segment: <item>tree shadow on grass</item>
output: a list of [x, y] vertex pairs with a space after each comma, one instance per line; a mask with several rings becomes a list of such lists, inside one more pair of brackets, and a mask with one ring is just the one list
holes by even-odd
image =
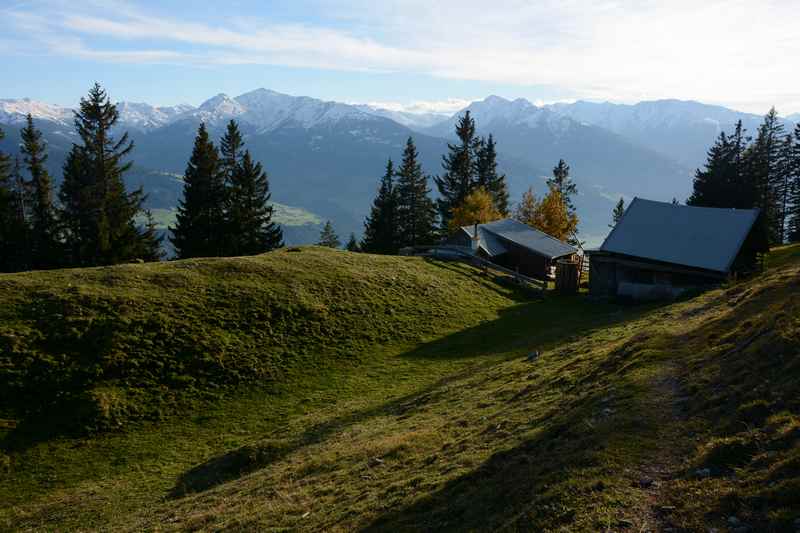
[[[182, 474], [169, 496], [176, 499], [190, 492], [200, 492], [264, 467], [297, 450], [323, 441], [346, 428], [376, 417], [389, 415], [401, 417], [407, 416], [448, 395], [447, 385], [473, 375], [480, 370], [497, 364], [498, 358], [485, 359], [481, 357], [491, 354], [508, 354], [507, 357], [514, 357], [530, 348], [545, 349], [571, 337], [588, 334], [593, 330], [637, 318], [653, 307], [624, 309], [618, 306], [591, 301], [581, 296], [555, 298], [522, 304], [501, 312], [498, 318], [425, 344], [399, 356], [409, 358], [432, 358], [475, 359], [474, 363], [450, 374], [425, 387], [374, 407], [349, 413], [309, 427], [297, 437], [278, 446], [272, 441], [243, 448], [214, 458]], [[577, 318], [571, 319], [559, 316], [560, 313], [577, 313]], [[268, 449], [265, 453], [258, 452], [262, 444]]]

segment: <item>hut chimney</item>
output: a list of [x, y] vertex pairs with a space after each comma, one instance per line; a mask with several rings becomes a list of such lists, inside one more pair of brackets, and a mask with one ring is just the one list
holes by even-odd
[[476, 253], [477, 253], [479, 246], [480, 239], [478, 231], [478, 222], [476, 221], [474, 225], [474, 227], [472, 239], [472, 251]]

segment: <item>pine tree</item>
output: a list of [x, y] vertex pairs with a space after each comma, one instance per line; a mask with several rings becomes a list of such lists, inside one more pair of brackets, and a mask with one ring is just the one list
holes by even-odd
[[244, 155], [244, 142], [236, 121], [230, 120], [227, 126], [225, 134], [220, 142], [221, 168], [224, 175], [227, 187], [235, 179], [234, 176], [238, 171]]
[[613, 229], [621, 219], [624, 214], [625, 210], [625, 203], [623, 198], [620, 198], [612, 212], [612, 223], [608, 226]]
[[755, 202], [754, 207], [761, 209], [762, 224], [762, 231], [767, 237], [770, 244], [782, 243], [783, 223], [780, 210], [780, 191], [783, 181], [784, 166], [782, 161], [781, 152], [784, 135], [784, 128], [774, 107], [765, 117], [758, 131], [758, 134], [753, 144], [747, 150], [745, 156], [746, 173], [752, 181], [755, 194]]
[[361, 247], [364, 252], [382, 254], [392, 254], [398, 251], [398, 235], [396, 205], [397, 201], [394, 180], [395, 175], [393, 163], [389, 158], [385, 173], [381, 180], [380, 188], [372, 206], [371, 211], [365, 222], [365, 232]]
[[709, 207], [738, 208], [742, 209], [754, 207], [756, 202], [753, 180], [749, 178], [744, 162], [744, 158], [749, 140], [746, 136], [740, 120], [736, 125], [733, 134], [729, 136], [722, 132], [707, 153], [707, 160], [703, 169], [697, 169], [695, 173], [692, 196], [687, 200], [687, 205]]
[[283, 237], [281, 228], [272, 220], [273, 208], [269, 202], [271, 197], [267, 175], [263, 170], [261, 163], [253, 161], [249, 151], [245, 150], [237, 170], [231, 175], [227, 197], [228, 205], [226, 229], [228, 233], [227, 239], [230, 244], [230, 254], [239, 256], [263, 253], [283, 246]]
[[473, 190], [476, 185], [477, 153], [481, 147], [480, 139], [476, 137], [476, 126], [468, 110], [460, 119], [456, 126], [456, 134], [459, 140], [459, 144], [448, 144], [449, 153], [443, 156], [443, 164], [444, 174], [434, 179], [440, 195], [437, 203], [443, 229], [447, 228], [454, 208], [463, 203], [464, 198]]
[[334, 248], [338, 248], [342, 245], [337, 235], [334, 230], [330, 220], [328, 220], [321, 231], [319, 240], [317, 244], [320, 246]]
[[176, 219], [176, 226], [171, 229], [172, 235], [171, 239], [178, 258], [205, 257], [220, 256], [222, 251], [221, 240], [221, 229], [224, 225], [223, 208], [225, 201], [225, 191], [218, 150], [210, 139], [205, 124], [201, 123], [196, 136], [192, 154], [184, 174], [183, 198], [179, 202]]
[[64, 210], [66, 227], [77, 228], [66, 235], [67, 247], [78, 254], [77, 264], [89, 266], [112, 264], [159, 255], [160, 241], [136, 225], [136, 218], [141, 212], [146, 197], [141, 188], [128, 194], [122, 176], [132, 167], [132, 162], [122, 162], [134, 148], [126, 132], [117, 140], [111, 132], [119, 118], [119, 111], [99, 84], [95, 84], [86, 98], [82, 98], [75, 116], [75, 126], [81, 140], [81, 145], [75, 145], [66, 162], [64, 181], [60, 194]]
[[476, 156], [476, 186], [482, 188], [491, 194], [495, 209], [502, 217], [508, 216], [509, 202], [509, 196], [505, 174], [497, 174], [497, 160], [496, 144], [491, 133], [486, 141], [481, 140]]
[[42, 133], [35, 128], [32, 116], [28, 114], [26, 118], [26, 125], [21, 131], [21, 138], [22, 142], [21, 151], [24, 157], [25, 167], [31, 179], [25, 185], [30, 198], [29, 226], [31, 266], [36, 269], [51, 268], [58, 266], [62, 259], [58, 234], [58, 228], [53, 201], [52, 180], [45, 166], [48, 156], [46, 152], [46, 146], [42, 139]]
[[790, 167], [791, 175], [789, 190], [788, 209], [787, 207], [789, 221], [788, 234], [788, 238], [789, 242], [800, 242], [800, 124], [795, 126], [794, 135], [794, 140]]
[[503, 215], [496, 209], [493, 196], [480, 186], [467, 196], [462, 204], [453, 210], [453, 215], [450, 221], [449, 233], [454, 233], [462, 227], [476, 224], [481, 224], [497, 220], [503, 218]]
[[436, 239], [436, 207], [429, 195], [428, 178], [423, 174], [421, 166], [418, 161], [418, 154], [412, 138], [409, 137], [404, 151], [402, 164], [397, 172], [397, 209], [398, 247], [412, 246], [433, 244]]
[[361, 248], [356, 237], [354, 233], [351, 233], [350, 237], [345, 247], [347, 251], [354, 252], [361, 252]]
[[[9, 156], [0, 151], [0, 272], [13, 272], [27, 268], [28, 239], [26, 237], [27, 231], [23, 214], [22, 181], [19, 169], [19, 159], [15, 160], [15, 166], [11, 166]], [[4, 139], [4, 133], [0, 128], [0, 140]]]
[[578, 193], [577, 186], [570, 176], [570, 168], [563, 159], [560, 159], [557, 165], [554, 167], [552, 172], [553, 176], [547, 180], [547, 186], [556, 188], [559, 192], [565, 203], [570, 214], [575, 214], [576, 210], [571, 198]]

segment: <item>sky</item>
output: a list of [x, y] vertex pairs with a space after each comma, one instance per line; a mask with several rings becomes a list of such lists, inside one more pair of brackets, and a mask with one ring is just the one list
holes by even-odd
[[800, 112], [800, 34], [795, 23], [800, 17], [798, 0], [691, 0], [538, 0], [287, 0], [232, 0], [209, 2], [169, 0], [1, 0], [0, 5], [0, 57], [4, 65], [0, 98], [30, 98], [73, 107], [95, 80], [106, 86], [114, 100], [143, 101], [156, 105], [197, 104], [220, 92], [234, 96], [262, 87], [286, 93], [339, 101], [382, 104], [397, 110], [451, 112], [492, 93], [509, 98], [524, 97], [537, 104], [581, 99], [625, 103], [664, 98], [691, 99], [761, 114], [774, 105], [782, 115]]

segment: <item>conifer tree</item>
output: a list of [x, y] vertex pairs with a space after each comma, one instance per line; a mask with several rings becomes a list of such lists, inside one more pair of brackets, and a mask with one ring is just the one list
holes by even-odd
[[319, 240], [317, 244], [320, 246], [334, 248], [339, 248], [341, 245], [339, 238], [335, 232], [332, 225], [330, 220], [327, 220], [320, 234]]
[[486, 140], [480, 142], [476, 157], [476, 186], [482, 188], [491, 194], [496, 211], [503, 217], [508, 216], [509, 202], [509, 196], [505, 174], [497, 174], [496, 147], [496, 143], [491, 133]]
[[26, 118], [26, 125], [21, 131], [21, 153], [23, 154], [25, 167], [30, 178], [26, 184], [26, 191], [30, 198], [29, 219], [30, 258], [32, 268], [39, 269], [57, 267], [62, 260], [58, 235], [58, 229], [53, 198], [53, 191], [52, 180], [45, 166], [48, 156], [46, 152], [46, 146], [42, 139], [42, 133], [35, 128], [32, 116], [28, 114]]
[[134, 146], [125, 132], [117, 140], [112, 131], [119, 118], [119, 111], [99, 84], [94, 84], [86, 98], [81, 99], [79, 110], [75, 113], [75, 125], [81, 141], [80, 145], [74, 145], [65, 165], [65, 175], [60, 197], [65, 208], [64, 216], [67, 222], [66, 226], [79, 229], [66, 234], [67, 247], [80, 255], [74, 258], [77, 264], [86, 266], [112, 264], [159, 255], [160, 240], [137, 226], [136, 217], [143, 211], [142, 207], [146, 198], [141, 188], [130, 193], [126, 191], [123, 176], [132, 166], [132, 161], [122, 162], [131, 152]]
[[230, 120], [226, 128], [226, 132], [220, 142], [221, 168], [224, 175], [227, 187], [235, 179], [234, 176], [239, 169], [244, 155], [244, 142], [240, 131], [238, 125], [235, 120]]
[[443, 165], [444, 173], [434, 179], [440, 195], [437, 203], [443, 229], [447, 228], [454, 208], [463, 203], [464, 198], [473, 190], [476, 184], [477, 154], [481, 147], [480, 139], [476, 137], [476, 130], [475, 123], [468, 110], [459, 120], [456, 126], [456, 134], [459, 140], [457, 144], [448, 144], [449, 153], [443, 156]]
[[412, 138], [408, 138], [404, 152], [402, 163], [397, 172], [397, 209], [398, 247], [412, 246], [433, 244], [436, 239], [436, 207], [429, 195], [428, 178], [423, 174], [421, 166], [418, 160], [418, 154]]
[[612, 212], [612, 223], [608, 225], [610, 228], [614, 228], [620, 220], [625, 212], [625, 203], [623, 198], [620, 198]]
[[746, 173], [752, 181], [755, 192], [755, 198], [754, 207], [761, 209], [761, 232], [767, 237], [769, 244], [779, 244], [782, 240], [782, 234], [783, 222], [781, 218], [780, 205], [781, 188], [785, 169], [782, 161], [781, 152], [784, 135], [784, 128], [774, 108], [772, 108], [760, 126], [755, 141], [748, 149], [745, 154]]
[[707, 154], [707, 160], [703, 169], [696, 169], [693, 185], [693, 191], [686, 205], [709, 207], [753, 208], [755, 204], [755, 193], [753, 180], [748, 176], [744, 162], [744, 158], [749, 140], [746, 136], [740, 120], [736, 125], [733, 134], [729, 136], [722, 131]]
[[552, 172], [553, 176], [547, 180], [548, 186], [556, 188], [559, 192], [565, 203], [570, 214], [575, 214], [575, 207], [572, 201], [572, 197], [577, 194], [577, 186], [570, 176], [570, 168], [564, 160], [560, 159], [557, 165], [554, 167]]
[[385, 173], [381, 180], [379, 191], [374, 201], [370, 213], [365, 222], [365, 232], [361, 247], [364, 252], [382, 254], [392, 254], [398, 251], [398, 233], [396, 208], [397, 200], [394, 179], [395, 173], [393, 163], [389, 158]]
[[800, 123], [795, 128], [790, 170], [791, 177], [789, 186], [788, 213], [788, 241], [793, 243], [800, 242]]
[[347, 251], [354, 252], [361, 252], [361, 248], [357, 239], [354, 233], [351, 233], [350, 237], [345, 247]]
[[209, 137], [205, 124], [201, 123], [196, 136], [192, 154], [184, 174], [183, 198], [179, 202], [175, 227], [171, 229], [172, 235], [171, 239], [178, 258], [203, 257], [220, 256], [223, 250], [222, 245], [223, 236], [221, 230], [224, 225], [223, 208], [225, 201], [224, 177], [220, 168], [219, 152]]
[[260, 162], [254, 162], [249, 150], [244, 150], [241, 163], [231, 176], [227, 196], [228, 205], [226, 229], [228, 233], [226, 239], [230, 245], [230, 253], [237, 256], [263, 253], [283, 246], [283, 236], [281, 228], [272, 220], [273, 208], [270, 202], [269, 182]]
[[[21, 178], [19, 170], [19, 160], [15, 160], [15, 166], [11, 166], [9, 156], [0, 151], [0, 272], [12, 272], [26, 269], [27, 246], [26, 229], [24, 222], [22, 201]], [[4, 133], [0, 128], [0, 140], [4, 139]]]

